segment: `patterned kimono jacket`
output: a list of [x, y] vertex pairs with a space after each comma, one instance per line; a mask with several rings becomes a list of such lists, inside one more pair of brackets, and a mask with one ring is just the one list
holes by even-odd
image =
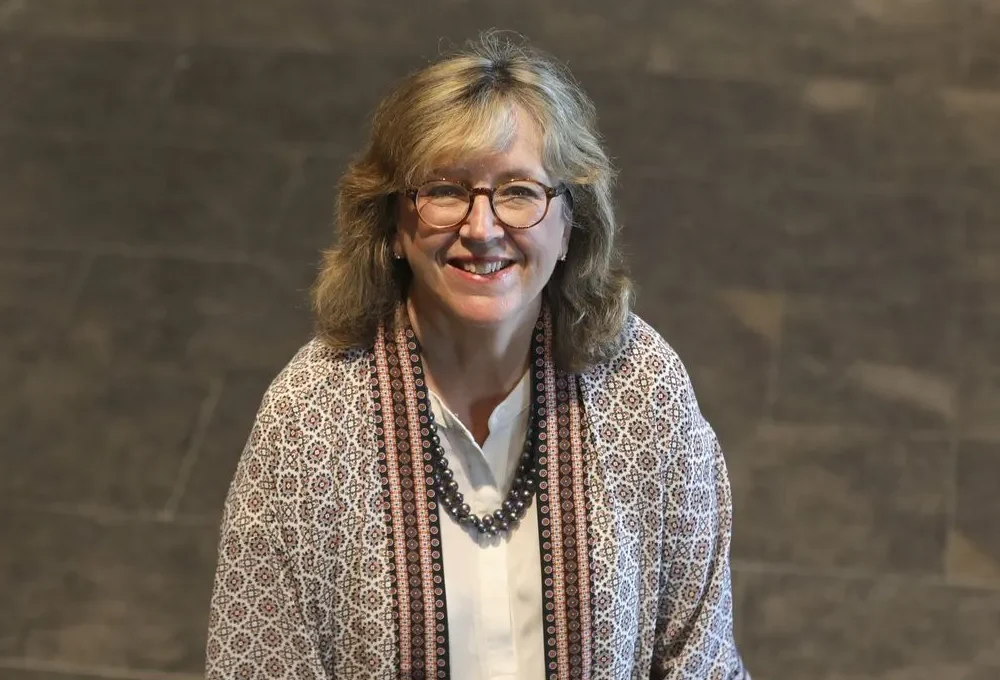
[[[207, 648], [207, 678], [448, 678], [446, 597], [435, 515], [429, 522], [425, 503], [399, 502], [399, 489], [426, 491], [401, 475], [380, 444], [379, 389], [372, 351], [333, 352], [316, 339], [301, 349], [266, 392], [225, 505]], [[623, 348], [614, 359], [576, 376], [580, 437], [579, 455], [562, 457], [549, 480], [550, 494], [537, 496], [545, 600], [544, 631], [550, 678], [749, 680], [733, 640], [730, 570], [731, 496], [725, 464], [715, 435], [701, 414], [688, 376], [678, 356], [651, 327], [633, 316]]]

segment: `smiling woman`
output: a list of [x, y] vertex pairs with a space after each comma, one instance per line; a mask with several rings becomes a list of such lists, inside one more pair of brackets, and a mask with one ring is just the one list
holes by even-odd
[[[338, 208], [339, 245], [329, 253], [314, 296], [321, 335], [331, 348], [360, 347], [401, 300], [413, 274], [412, 262], [393, 263], [388, 253], [398, 249], [397, 233], [417, 208], [424, 227], [438, 226], [425, 218], [432, 191], [441, 199], [439, 179], [452, 186], [458, 180], [479, 189], [514, 179], [527, 179], [551, 187], [540, 224], [526, 223], [527, 232], [497, 216], [506, 210], [496, 196], [458, 204], [479, 216], [476, 204], [492, 205], [494, 218], [523, 242], [546, 242], [563, 227], [575, 227], [571, 253], [563, 246], [564, 263], [544, 277], [546, 295], [558, 330], [555, 353], [560, 367], [572, 371], [611, 357], [619, 346], [631, 306], [631, 290], [614, 238], [615, 224], [611, 193], [614, 172], [597, 134], [595, 108], [565, 69], [543, 54], [495, 35], [486, 36], [473, 48], [426, 67], [402, 82], [380, 105], [374, 117], [370, 144], [341, 180]], [[467, 214], [443, 228], [451, 229], [471, 215]], [[533, 260], [527, 267], [545, 265]]]
[[732, 502], [718, 439], [702, 416], [682, 362], [658, 334], [631, 312], [631, 288], [615, 243], [611, 166], [597, 136], [594, 108], [567, 71], [546, 55], [489, 33], [462, 51], [415, 72], [390, 93], [375, 113], [370, 144], [341, 178], [337, 216], [338, 244], [328, 252], [314, 291], [318, 336], [298, 353], [266, 392], [227, 499], [209, 631], [207, 677], [547, 679], [552, 678], [748, 678], [733, 641], [729, 555]]

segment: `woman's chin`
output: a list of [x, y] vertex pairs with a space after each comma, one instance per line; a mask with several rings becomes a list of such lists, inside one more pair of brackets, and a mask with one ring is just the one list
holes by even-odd
[[463, 295], [462, 299], [451, 300], [448, 305], [454, 317], [471, 326], [478, 327], [494, 327], [520, 319], [530, 305], [523, 304], [521, 300], [508, 300], [506, 296], [500, 297], [479, 296], [467, 298]]

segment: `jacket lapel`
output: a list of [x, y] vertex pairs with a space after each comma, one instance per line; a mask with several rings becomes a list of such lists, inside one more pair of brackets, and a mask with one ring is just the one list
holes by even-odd
[[543, 427], [547, 444], [539, 462], [538, 514], [543, 596], [543, 622], [547, 665], [546, 676], [549, 680], [589, 679], [592, 651], [591, 622], [591, 577], [588, 535], [588, 510], [581, 430], [581, 412], [575, 376], [556, 375], [549, 361], [546, 372], [547, 404], [556, 404], [556, 413], [546, 413]]
[[[373, 367], [379, 470], [382, 481], [385, 513], [392, 556], [390, 574], [394, 619], [399, 659], [399, 678], [414, 680], [449, 677], [444, 576], [441, 548], [439, 518], [428, 453], [423, 450], [421, 431], [428, 425], [426, 387], [422, 376], [413, 372], [415, 342], [410, 329], [380, 331], [375, 343]], [[410, 428], [408, 423], [419, 423], [421, 429]]]

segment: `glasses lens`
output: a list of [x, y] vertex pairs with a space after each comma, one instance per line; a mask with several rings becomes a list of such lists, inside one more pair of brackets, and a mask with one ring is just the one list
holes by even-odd
[[421, 218], [430, 226], [447, 227], [455, 225], [463, 219], [468, 211], [470, 194], [463, 186], [454, 183], [442, 181], [434, 181], [422, 185], [418, 190], [416, 196], [416, 208]]
[[493, 199], [493, 206], [497, 216], [503, 223], [515, 228], [525, 228], [535, 225], [544, 217], [548, 201], [544, 187], [536, 182], [526, 180], [506, 183], [496, 188]]

